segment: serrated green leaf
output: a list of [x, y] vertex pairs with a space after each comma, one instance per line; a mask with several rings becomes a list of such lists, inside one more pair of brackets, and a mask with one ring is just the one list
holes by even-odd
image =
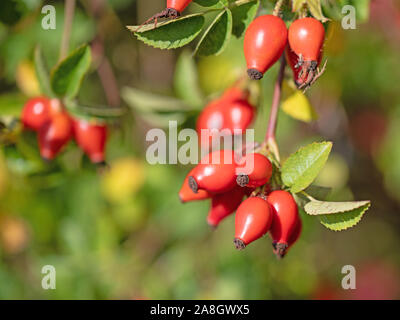
[[187, 51], [183, 51], [179, 57], [176, 65], [174, 79], [174, 86], [177, 96], [191, 106], [196, 107], [200, 107], [203, 103], [203, 98], [199, 87], [197, 70], [192, 54]]
[[51, 97], [55, 96], [51, 88], [50, 80], [49, 71], [47, 67], [41, 50], [39, 46], [35, 47], [34, 57], [35, 69], [38, 81], [39, 81], [40, 89], [41, 89], [41, 93], [47, 96]]
[[196, 48], [195, 53], [202, 56], [217, 55], [223, 52], [227, 45], [230, 39], [232, 32], [232, 14], [230, 10], [226, 9], [217, 16], [213, 22], [209, 27], [202, 37]]
[[370, 201], [357, 201], [335, 202], [315, 201], [311, 201], [306, 205], [304, 209], [310, 215], [325, 215], [341, 213], [352, 211], [370, 204]]
[[242, 36], [244, 32], [247, 28], [250, 23], [252, 22], [256, 15], [259, 7], [259, 1], [252, 1], [236, 7], [231, 9], [233, 22], [232, 29], [232, 33], [238, 38]]
[[325, 164], [327, 160], [332, 147], [332, 142], [322, 142], [320, 143], [313, 143], [300, 149], [286, 160], [282, 167], [282, 180], [285, 185], [289, 187], [292, 192], [295, 193], [302, 191], [311, 184]]
[[192, 15], [188, 15], [181, 18], [171, 20], [159, 23], [155, 29], [154, 24], [150, 24], [143, 26], [137, 31], [136, 31], [140, 26], [127, 26], [127, 28], [135, 34], [139, 40], [143, 41], [145, 44], [162, 49], [173, 49], [181, 47], [189, 43], [199, 35], [204, 25], [205, 20], [202, 14], [194, 14]]
[[175, 111], [190, 110], [190, 108], [180, 100], [168, 96], [151, 93], [139, 90], [134, 88], [128, 87], [124, 87], [121, 92], [121, 95], [125, 102], [132, 108], [140, 112], [146, 113], [155, 112], [170, 112]]
[[312, 201], [307, 203], [304, 208], [306, 212], [311, 215], [318, 215], [321, 223], [330, 230], [337, 231], [345, 230], [354, 226], [359, 222], [364, 214], [370, 206], [370, 201], [346, 202], [330, 202], [316, 201]]
[[216, 5], [221, 2], [218, 0], [195, 0], [192, 2], [194, 2], [200, 5], [200, 6], [207, 7], [211, 7]]
[[83, 45], [77, 49], [55, 66], [51, 74], [51, 88], [56, 95], [60, 97], [71, 98], [75, 97], [78, 93], [83, 79], [90, 67], [91, 61], [91, 51], [89, 46]]

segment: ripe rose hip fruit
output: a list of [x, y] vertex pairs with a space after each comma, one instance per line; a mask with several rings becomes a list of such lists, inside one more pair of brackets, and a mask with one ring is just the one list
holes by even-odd
[[249, 77], [254, 80], [260, 80], [265, 72], [280, 58], [285, 48], [287, 41], [287, 29], [283, 20], [277, 16], [269, 15], [263, 15], [255, 19], [249, 26], [246, 31], [244, 39], [244, 52], [247, 64], [248, 72]]
[[207, 221], [209, 225], [213, 227], [217, 227], [222, 220], [231, 214], [237, 209], [241, 202], [246, 192], [243, 188], [237, 187], [225, 193], [217, 194], [212, 197], [211, 203], [211, 207], [208, 214]]
[[[298, 87], [305, 83], [309, 77], [310, 73], [310, 71], [301, 67], [301, 65], [299, 65], [299, 58], [296, 53], [292, 50], [291, 49], [289, 45], [288, 45], [285, 50], [286, 61], [291, 68], [293, 72], [293, 76], [296, 86]], [[318, 58], [316, 68], [317, 66], [317, 69], [321, 62], [323, 53], [322, 50]]]
[[182, 203], [193, 201], [202, 200], [206, 199], [211, 198], [212, 194], [207, 191], [203, 190], [198, 190], [198, 192], [194, 193], [192, 189], [190, 187], [188, 182], [189, 178], [193, 173], [194, 169], [192, 169], [185, 178], [181, 188], [179, 192], [179, 198]]
[[63, 146], [71, 139], [72, 135], [72, 126], [70, 118], [66, 112], [61, 112], [56, 114], [41, 127], [38, 132], [38, 138], [40, 153], [43, 158], [47, 160], [54, 159], [56, 155], [60, 152]]
[[[238, 129], [242, 130], [242, 134], [248, 128], [253, 120], [255, 113], [255, 108], [246, 100], [240, 98], [244, 96], [241, 91], [232, 90], [227, 92], [219, 99], [213, 101], [206, 106], [200, 114], [197, 120], [196, 127], [197, 132], [201, 140], [201, 146], [206, 146], [207, 142], [210, 147], [214, 139], [220, 138], [219, 134], [224, 134], [234, 135], [234, 130]], [[202, 130], [207, 130], [211, 130], [204, 136], [202, 136]]]
[[286, 253], [280, 254], [276, 249], [276, 242], [273, 242], [274, 253], [280, 258], [283, 258], [287, 253], [290, 248], [296, 243], [300, 236], [302, 231], [302, 222], [300, 218], [299, 218], [294, 229], [289, 238], [288, 243], [288, 247], [285, 252]]
[[273, 216], [271, 207], [267, 201], [259, 197], [250, 197], [241, 203], [241, 204], [237, 210], [235, 218], [235, 236], [234, 243], [236, 248], [240, 250], [245, 248], [245, 246], [261, 237], [268, 232], [271, 226]]
[[90, 123], [89, 121], [82, 119], [73, 119], [72, 123], [73, 125], [73, 135], [78, 145], [85, 153], [90, 159], [94, 163], [99, 163], [104, 162], [104, 155], [105, 147], [107, 136], [107, 127], [103, 124]]
[[242, 187], [251, 187], [255, 188], [261, 186], [265, 184], [271, 179], [272, 173], [273, 168], [271, 163], [267, 157], [261, 154], [257, 153], [246, 154], [242, 159], [243, 163], [240, 167], [249, 167], [250, 172], [239, 173], [236, 180], [238, 185]]
[[267, 202], [272, 206], [273, 210], [273, 220], [270, 232], [272, 239], [275, 244], [277, 254], [283, 257], [289, 245], [290, 239], [298, 223], [299, 219], [298, 208], [296, 203], [293, 197], [289, 192], [281, 190], [270, 192], [267, 198]]
[[24, 106], [22, 113], [21, 119], [24, 125], [24, 127], [32, 130], [36, 131], [54, 114], [60, 111], [61, 107], [57, 99], [50, 99], [46, 97], [36, 97], [28, 100]]
[[193, 192], [197, 193], [200, 190], [205, 190], [212, 193], [222, 193], [233, 189], [236, 185], [236, 176], [235, 172], [236, 168], [235, 155], [233, 151], [229, 150], [219, 150], [210, 153], [205, 157], [202, 160], [194, 169], [191, 176], [189, 176], [188, 183]]
[[294, 21], [289, 28], [288, 38], [290, 47], [298, 56], [302, 56], [305, 61], [313, 61], [317, 62], [322, 49], [323, 44], [325, 36], [325, 31], [323, 26], [321, 22], [313, 18], [308, 18], [299, 19]]
[[245, 100], [247, 101], [249, 97], [249, 91], [245, 89], [240, 88], [240, 87], [235, 85], [225, 90], [222, 96], [221, 95], [221, 100], [233, 101], [238, 100]]

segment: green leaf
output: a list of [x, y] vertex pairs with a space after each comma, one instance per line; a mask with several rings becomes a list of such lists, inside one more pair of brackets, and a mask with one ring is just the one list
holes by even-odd
[[89, 46], [84, 45], [73, 51], [68, 57], [67, 57], [54, 67], [51, 76], [51, 86], [53, 91], [57, 96], [62, 97], [71, 98], [75, 97], [78, 93], [83, 79], [90, 67], [91, 61], [91, 51]]
[[168, 96], [145, 92], [134, 88], [128, 87], [124, 87], [121, 92], [122, 97], [129, 106], [134, 109], [140, 112], [146, 113], [155, 112], [170, 112], [174, 111], [191, 110], [183, 102], [177, 99]]
[[202, 56], [217, 55], [223, 52], [227, 45], [230, 39], [232, 32], [232, 14], [230, 10], [226, 9], [219, 14], [203, 35], [201, 39], [196, 48], [195, 53]]
[[323, 14], [321, 6], [321, 0], [307, 0], [307, 4], [311, 13], [314, 17], [322, 22], [325, 22], [329, 20], [323, 15]]
[[250, 23], [252, 22], [256, 15], [259, 7], [259, 1], [252, 1], [236, 7], [231, 9], [233, 22], [232, 33], [238, 38], [242, 36], [244, 32], [247, 28]]
[[140, 26], [127, 26], [127, 28], [135, 34], [139, 40], [143, 41], [145, 44], [162, 49], [173, 49], [181, 47], [189, 43], [199, 35], [204, 25], [205, 20], [202, 14], [193, 14], [180, 18], [159, 23], [155, 29], [154, 24], [143, 25], [138, 31], [136, 31]]
[[41, 91], [41, 93], [47, 96], [51, 97], [55, 96], [51, 88], [50, 80], [49, 71], [47, 67], [41, 50], [39, 46], [38, 45], [35, 49], [34, 56], [34, 60], [36, 73], [39, 83]]
[[282, 180], [285, 185], [289, 187], [292, 192], [295, 193], [302, 191], [311, 184], [325, 164], [327, 160], [332, 147], [332, 142], [322, 142], [320, 143], [313, 143], [300, 149], [286, 160], [282, 167]]
[[331, 202], [315, 201], [311, 201], [305, 205], [304, 209], [308, 214], [313, 215], [318, 215], [321, 223], [326, 227], [331, 230], [338, 231], [345, 230], [356, 225], [361, 219], [364, 214], [370, 206], [370, 201], [344, 202]]
[[304, 4], [307, 3], [307, 0], [293, 0], [292, 3], [292, 11], [294, 12], [296, 12], [300, 11]]
[[195, 0], [192, 2], [199, 4], [200, 6], [207, 7], [211, 7], [216, 5], [221, 1], [217, 0]]
[[8, 116], [19, 117], [26, 101], [26, 97], [19, 93], [8, 93], [6, 94], [0, 95], [0, 117], [6, 117]]
[[292, 11], [295, 12], [299, 12], [302, 8], [304, 4], [306, 4], [309, 10], [314, 17], [319, 20], [323, 22], [329, 21], [328, 20], [323, 14], [321, 6], [321, 0], [293, 0], [292, 5]]
[[179, 57], [176, 65], [174, 79], [174, 86], [177, 96], [191, 106], [196, 107], [200, 107], [203, 103], [203, 98], [199, 87], [197, 69], [195, 63], [191, 54], [187, 51], [183, 51]]
[[100, 121], [110, 120], [123, 116], [126, 110], [122, 108], [106, 106], [90, 106], [79, 104], [73, 100], [66, 100], [65, 103], [67, 109], [69, 113], [78, 117], [84, 118], [88, 120], [96, 119]]

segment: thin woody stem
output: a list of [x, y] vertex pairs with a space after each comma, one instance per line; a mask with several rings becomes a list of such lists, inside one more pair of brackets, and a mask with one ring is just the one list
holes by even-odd
[[64, 27], [61, 42], [59, 58], [60, 61], [66, 57], [69, 49], [69, 43], [72, 26], [72, 23], [74, 18], [75, 4], [75, 0], [67, 0], [65, 1], [64, 22]]
[[281, 95], [282, 84], [284, 76], [284, 72], [286, 64], [286, 61], [284, 55], [282, 55], [281, 60], [280, 68], [277, 80], [275, 84], [273, 98], [268, 126], [267, 131], [264, 142], [266, 145], [268, 141], [275, 140], [275, 136], [277, 120]]

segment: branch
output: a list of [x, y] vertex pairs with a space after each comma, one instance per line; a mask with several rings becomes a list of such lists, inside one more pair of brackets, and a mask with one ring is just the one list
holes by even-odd
[[69, 43], [72, 26], [72, 23], [74, 18], [75, 4], [75, 0], [66, 0], [65, 2], [64, 19], [64, 27], [61, 42], [59, 58], [59, 61], [63, 60], [67, 55], [69, 48]]
[[275, 140], [275, 136], [277, 120], [280, 100], [281, 98], [281, 92], [282, 84], [284, 76], [284, 72], [286, 64], [285, 56], [283, 55], [282, 55], [280, 64], [280, 68], [277, 80], [275, 84], [273, 98], [268, 126], [266, 135], [265, 137], [264, 144], [268, 143], [268, 141], [273, 140]]

